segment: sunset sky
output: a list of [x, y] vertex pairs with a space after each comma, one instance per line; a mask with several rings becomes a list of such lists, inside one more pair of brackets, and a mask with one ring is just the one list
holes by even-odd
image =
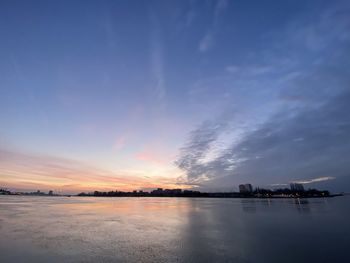
[[2, 0], [0, 6], [0, 186], [17, 190], [52, 190], [64, 193], [98, 190], [138, 190], [158, 187], [171, 188], [191, 188], [210, 191], [236, 190], [239, 183], [251, 183], [256, 186], [279, 187], [294, 182], [339, 191], [350, 191], [350, 1], [279, 1], [198, 1], [24, 1]]

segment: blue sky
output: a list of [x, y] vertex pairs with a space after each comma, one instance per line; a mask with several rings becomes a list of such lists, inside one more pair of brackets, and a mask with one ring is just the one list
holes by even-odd
[[249, 182], [265, 186], [288, 184], [293, 181], [323, 184], [337, 190], [347, 190], [350, 185], [349, 172], [350, 167], [343, 158], [350, 152], [349, 119], [346, 114], [349, 109], [349, 76], [350, 6], [347, 1], [219, 1], [1, 1], [0, 6], [0, 143], [2, 160], [0, 164], [0, 184], [9, 187], [26, 189], [53, 188], [59, 191], [73, 191], [96, 188], [114, 188], [189, 187], [211, 190], [235, 188], [239, 183]]

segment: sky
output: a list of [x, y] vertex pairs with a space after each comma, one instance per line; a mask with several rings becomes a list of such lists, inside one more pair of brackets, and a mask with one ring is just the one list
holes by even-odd
[[286, 187], [292, 182], [301, 182], [307, 187], [325, 188], [335, 191], [350, 191], [350, 185], [350, 49], [350, 1], [278, 1], [198, 0], [172, 1], [3, 1], [0, 5], [0, 187], [19, 190], [53, 190], [60, 193], [71, 193], [96, 190], [146, 190], [158, 187], [222, 191], [236, 190], [239, 183], [248, 183], [263, 187]]

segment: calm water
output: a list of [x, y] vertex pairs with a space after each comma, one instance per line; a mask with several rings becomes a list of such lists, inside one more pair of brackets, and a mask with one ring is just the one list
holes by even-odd
[[317, 262], [349, 262], [350, 256], [350, 197], [302, 200], [214, 199], [164, 198], [127, 198], [29, 197], [0, 196], [0, 262]]

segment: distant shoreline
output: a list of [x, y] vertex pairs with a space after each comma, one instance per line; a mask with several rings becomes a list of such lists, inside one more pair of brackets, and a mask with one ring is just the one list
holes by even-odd
[[208, 196], [158, 196], [96, 196], [90, 195], [92, 196], [85, 196], [73, 195], [71, 196], [67, 195], [64, 197], [88, 197], [109, 198], [125, 198], [129, 197], [134, 198], [206, 198], [227, 199], [297, 199], [304, 198], [302, 199], [321, 198], [331, 198], [335, 197], [344, 196], [343, 194], [332, 194], [334, 195], [324, 196], [312, 196], [304, 197], [306, 196], [292, 197], [283, 197], [279, 196], [263, 197], [242, 197], [244, 196], [238, 197], [228, 197]]
[[47, 193], [39, 191], [33, 192], [13, 192], [4, 189], [0, 189], [0, 195], [32, 196], [51, 197], [76, 197], [74, 196], [81, 197], [165, 197], [198, 198], [241, 198], [248, 199], [246, 198], [255, 199], [286, 199], [309, 198], [319, 198], [343, 196], [344, 193], [331, 194], [329, 191], [325, 190], [310, 189], [306, 190], [295, 190], [286, 188], [273, 190], [257, 188], [254, 190], [248, 190], [237, 192], [203, 192], [191, 190], [173, 189], [166, 189], [158, 188], [158, 189], [148, 192], [140, 190], [140, 191], [125, 192], [121, 191], [96, 191], [87, 193], [83, 192], [78, 194], [58, 194], [51, 191]]
[[0, 195], [1, 196], [12, 196], [33, 197], [44, 197], [42, 198], [51, 197], [87, 197], [108, 198], [200, 198], [207, 199], [211, 198], [220, 199], [305, 199], [326, 198], [332, 198], [341, 196], [345, 196], [347, 194], [334, 194], [326, 196], [295, 196], [291, 197], [287, 196], [274, 196], [266, 197], [244, 196], [105, 196], [83, 195], [85, 196], [77, 195], [28, 195], [14, 194], [11, 194], [7, 195]]

